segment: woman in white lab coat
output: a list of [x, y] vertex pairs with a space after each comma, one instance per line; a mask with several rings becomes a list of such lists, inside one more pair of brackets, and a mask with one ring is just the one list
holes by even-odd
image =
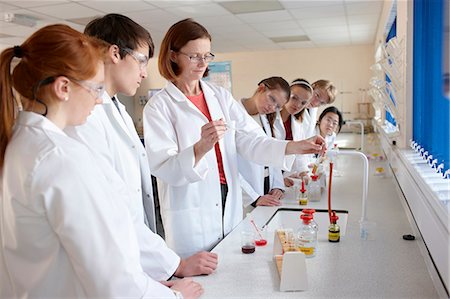
[[[280, 201], [284, 194], [284, 183], [282, 169], [260, 165], [243, 158], [238, 153], [238, 167], [241, 177], [241, 184], [243, 191], [243, 199], [244, 207], [250, 206], [275, 206], [280, 205]], [[284, 79], [280, 77], [270, 77], [260, 81], [257, 88], [252, 97], [241, 99], [240, 102], [248, 113], [263, 129], [266, 134], [271, 137], [276, 137], [274, 125], [280, 109], [290, 97], [290, 90], [289, 83]]]
[[[280, 112], [280, 117], [276, 123], [275, 127], [280, 129], [276, 131], [280, 133], [280, 138], [287, 140], [302, 140], [306, 138], [302, 124], [306, 108], [312, 99], [313, 89], [307, 80], [299, 78], [292, 81], [290, 85], [290, 97], [289, 99]], [[288, 177], [298, 178], [307, 178], [309, 160], [307, 155], [297, 155], [293, 166], [290, 172], [285, 172], [285, 177], [284, 181], [286, 186], [289, 187], [293, 185], [293, 180]]]
[[267, 137], [259, 126], [243, 109], [227, 90], [201, 80], [207, 73], [208, 63], [215, 57], [211, 52], [211, 37], [205, 28], [191, 19], [187, 19], [174, 24], [165, 35], [161, 47], [159, 57], [159, 69], [162, 76], [169, 80], [166, 87], [151, 98], [144, 108], [144, 136], [151, 171], [158, 179], [161, 209], [167, 244], [181, 256], [189, 255], [198, 251], [211, 249], [242, 220], [242, 201], [237, 164], [237, 152], [243, 157], [263, 164], [287, 169], [294, 158], [285, 159], [285, 154], [318, 152], [322, 150], [323, 138], [318, 136], [302, 142], [288, 142]]
[[[0, 209], [1, 255], [0, 298], [55, 298], [120, 297], [147, 298], [176, 297], [175, 290], [196, 297], [202, 293], [201, 286], [190, 280], [185, 280], [172, 286], [174, 291], [147, 276], [140, 265], [138, 243], [127, 205], [129, 200], [124, 196], [128, 194], [120, 178], [104, 164], [96, 162], [87, 147], [65, 135], [63, 130], [66, 126], [83, 124], [95, 105], [101, 102], [100, 98], [104, 90], [104, 69], [102, 60], [106, 48], [104, 44], [88, 37], [65, 25], [52, 25], [40, 29], [21, 45], [3, 50], [0, 60], [1, 82], [0, 87], [1, 101], [1, 118], [0, 166], [2, 173], [2, 192]], [[13, 88], [18, 92], [26, 111], [20, 111], [17, 116]], [[21, 59], [10, 75], [11, 62], [14, 57]]]

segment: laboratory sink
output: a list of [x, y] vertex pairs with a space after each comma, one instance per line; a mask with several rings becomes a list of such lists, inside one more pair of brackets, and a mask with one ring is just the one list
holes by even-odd
[[[274, 231], [278, 229], [293, 229], [293, 232], [296, 232], [299, 227], [301, 222], [300, 217], [302, 209], [307, 209], [307, 207], [303, 208], [278, 208], [275, 212], [267, 222], [264, 226], [268, 231]], [[315, 209], [314, 218], [319, 227], [318, 234], [319, 239], [328, 239], [328, 227], [330, 223], [328, 215], [328, 210], [324, 209]], [[348, 215], [348, 210], [334, 210], [339, 218], [337, 222], [340, 227], [341, 236], [345, 236], [346, 229], [347, 225]]]

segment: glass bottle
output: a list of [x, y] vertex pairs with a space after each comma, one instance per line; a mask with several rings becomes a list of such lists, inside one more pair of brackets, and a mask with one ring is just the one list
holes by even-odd
[[301, 186], [299, 190], [299, 197], [298, 199], [299, 205], [307, 205], [308, 201], [305, 185], [303, 178], [302, 177], [302, 181]]
[[314, 209], [303, 209], [302, 212], [306, 214], [310, 214], [312, 216], [311, 223], [311, 224], [318, 233], [319, 228], [317, 223], [314, 219], [314, 213], [317, 211]]
[[298, 250], [304, 253], [306, 258], [314, 257], [316, 253], [317, 237], [317, 233], [311, 224], [312, 215], [307, 214], [303, 214], [299, 217], [303, 220], [297, 232], [296, 239], [296, 246]]
[[308, 196], [310, 201], [312, 202], [316, 202], [320, 201], [321, 197], [321, 189], [320, 182], [317, 175], [312, 175], [311, 178], [312, 181], [309, 183], [308, 188]]
[[339, 218], [334, 211], [333, 212], [330, 218], [331, 223], [330, 224], [328, 230], [328, 238], [329, 242], [333, 242], [336, 243], [340, 241], [340, 227], [337, 223], [337, 221]]

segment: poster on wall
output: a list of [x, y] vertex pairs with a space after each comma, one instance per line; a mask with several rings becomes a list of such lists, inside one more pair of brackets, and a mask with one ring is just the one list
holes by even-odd
[[230, 61], [227, 61], [223, 62], [213, 62], [209, 63], [208, 67], [209, 69], [209, 73], [208, 77], [205, 77], [204, 80], [213, 83], [226, 89], [231, 92], [232, 91], [231, 74], [231, 63]]

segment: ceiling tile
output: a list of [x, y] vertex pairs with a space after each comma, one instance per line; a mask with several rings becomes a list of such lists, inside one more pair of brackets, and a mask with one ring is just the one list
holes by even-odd
[[14, 10], [10, 11], [15, 14], [19, 14], [29, 16], [38, 20], [38, 22], [41, 21], [47, 20], [56, 22], [56, 21], [60, 20], [60, 19], [56, 17], [53, 17], [28, 9], [17, 8], [19, 9]]
[[32, 27], [29, 27], [18, 25], [14, 26], [10, 26], [0, 27], [0, 32], [6, 34], [13, 36], [23, 37], [27, 37], [31, 35], [35, 30], [36, 32], [36, 28]]
[[295, 36], [306, 35], [305, 31], [304, 31], [298, 27], [297, 28], [287, 29], [282, 30], [272, 29], [259, 30], [259, 32], [260, 32], [266, 36], [271, 38], [272, 37], [278, 37]]
[[256, 13], [240, 14], [236, 16], [244, 22], [244, 23], [255, 24], [270, 22], [279, 22], [281, 21], [294, 20], [286, 10], [278, 10], [280, 11], [262, 12]]
[[359, 24], [357, 25], [353, 25], [349, 26], [349, 30], [350, 32], [354, 31], [358, 31], [375, 32], [377, 27], [378, 26], [371, 24]]
[[212, 27], [211, 29], [207, 28], [210, 33], [217, 33], [222, 35], [231, 36], [242, 34], [246, 32], [255, 33], [255, 29], [250, 26], [250, 25], [246, 24], [238, 25], [240, 24], [235, 24], [233, 25], [226, 26], [220, 27]]
[[288, 20], [290, 21], [274, 22], [269, 22], [250, 25], [251, 26], [255, 29], [258, 30], [268, 30], [273, 29], [282, 31], [283, 30], [295, 28], [299, 28], [298, 23], [292, 20]]
[[338, 16], [340, 17], [319, 18], [312, 18], [297, 20], [297, 21], [300, 25], [303, 28], [321, 27], [332, 26], [343, 26], [347, 25], [347, 19], [343, 16]]
[[100, 11], [104, 13], [115, 13], [119, 12], [123, 13], [135, 11], [154, 9], [157, 8], [146, 2], [140, 1], [130, 1], [126, 2], [120, 1], [79, 1], [78, 4]]
[[186, 6], [190, 6], [190, 5], [194, 6], [197, 5], [208, 4], [212, 2], [208, 0], [146, 0], [143, 2], [146, 2], [154, 6], [162, 8], [167, 8], [176, 7], [181, 5]]
[[357, 2], [346, 2], [345, 6], [348, 15], [363, 14], [378, 14], [382, 11], [383, 1], [359, 1]]
[[[287, 48], [369, 43], [373, 43], [383, 5], [383, 0], [278, 0], [285, 9], [266, 12], [233, 15], [223, 8], [218, 2], [235, 0], [101, 0], [94, 1], [84, 0], [52, 0], [38, 1], [0, 0], [0, 14], [7, 11], [19, 14], [29, 15], [38, 19], [36, 27], [30, 28], [22, 28], [15, 24], [0, 21], [0, 33], [15, 35], [9, 39], [1, 39], [0, 45], [13, 45], [22, 41], [34, 31], [49, 24], [58, 23], [67, 24], [81, 32], [85, 26], [68, 21], [68, 19], [87, 19], [113, 12], [120, 12], [142, 25], [152, 34], [157, 50], [164, 35], [170, 26], [181, 19], [192, 17], [207, 28], [213, 38], [213, 52], [238, 51], [254, 51]], [[277, 44], [273, 43], [269, 38], [278, 37], [295, 36], [307, 34], [313, 41], [308, 43], [289, 42]], [[255, 6], [266, 0], [254, 0]]]
[[209, 29], [219, 27], [223, 27], [235, 25], [239, 26], [243, 24], [242, 20], [241, 20], [235, 16], [230, 14], [231, 15], [210, 16], [200, 16], [195, 18], [195, 20], [201, 24]]
[[309, 48], [314, 47], [314, 43], [311, 41], [304, 41], [300, 42], [294, 42], [278, 43], [279, 46], [284, 49], [301, 48]]
[[59, 3], [64, 4], [62, 3], [67, 3], [70, 1], [66, 0], [62, 0], [54, 1], [56, 0], [50, 1], [36, 1], [38, 0], [32, 1], [22, 1], [12, 0], [9, 0], [5, 1], [2, 2], [8, 2], [6, 3], [22, 8], [29, 8], [43, 6], [53, 5], [58, 2]]
[[344, 0], [335, 0], [327, 1], [319, 0], [321, 1], [315, 0], [280, 0], [280, 1], [285, 8], [290, 9], [306, 8], [313, 7], [319, 7], [337, 5], [343, 4]]
[[307, 34], [310, 35], [320, 34], [323, 35], [329, 34], [330, 35], [336, 33], [348, 33], [348, 27], [346, 26], [329, 26], [325, 27], [318, 27], [308, 28], [304, 29]]
[[362, 15], [355, 15], [349, 16], [347, 17], [348, 23], [349, 24], [365, 24], [370, 23], [375, 25], [376, 26], [378, 22], [380, 15], [378, 14], [364, 14]]
[[164, 10], [160, 9], [153, 9], [151, 10], [145, 10], [134, 12], [125, 13], [126, 15], [136, 22], [140, 24], [151, 25], [152, 27], [156, 27], [160, 30], [166, 32], [170, 26], [182, 19], [182, 18]]
[[170, 12], [183, 18], [194, 18], [198, 16], [212, 16], [229, 15], [229, 12], [219, 5], [214, 3], [204, 4], [188, 6], [178, 6], [170, 8]]
[[0, 44], [9, 45], [9, 46], [18, 45], [22, 44], [24, 42], [24, 38], [20, 37], [11, 37], [7, 38], [0, 38]]
[[256, 2], [251, 0], [239, 0], [237, 1], [218, 1], [217, 3], [223, 7], [228, 11], [233, 14], [240, 14], [253, 13], [270, 11], [274, 11], [283, 10], [283, 6], [281, 4], [278, 0], [269, 0]]
[[0, 2], [0, 10], [2, 13], [12, 9], [17, 9], [18, 7], [13, 4], [15, 3], [8, 3]]
[[32, 8], [31, 10], [50, 16], [55, 17], [62, 19], [67, 19], [76, 17], [80, 18], [81, 17], [85, 17], [98, 15], [103, 14], [96, 10], [80, 5], [76, 3], [69, 3], [67, 4], [61, 4], [48, 6], [38, 7]]
[[346, 12], [345, 11], [343, 3], [342, 5], [335, 5], [319, 7], [313, 7], [298, 9], [294, 9], [290, 11], [293, 17], [297, 19], [320, 18], [332, 17], [341, 16], [345, 16]]

